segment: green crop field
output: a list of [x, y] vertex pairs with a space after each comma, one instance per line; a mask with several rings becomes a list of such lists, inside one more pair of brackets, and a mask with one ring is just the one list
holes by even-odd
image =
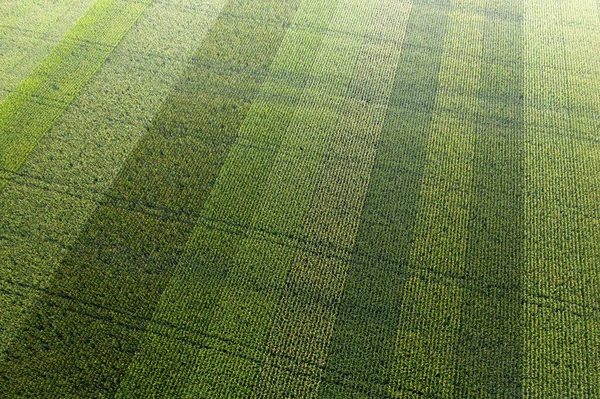
[[0, 0], [0, 399], [73, 398], [417, 398], [600, 399], [600, 0]]

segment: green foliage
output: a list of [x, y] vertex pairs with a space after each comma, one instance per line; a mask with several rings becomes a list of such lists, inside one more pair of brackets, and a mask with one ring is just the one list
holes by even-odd
[[0, 398], [8, 397], [285, 397], [594, 398], [600, 396], [600, 381], [592, 366], [598, 363], [600, 288], [598, 271], [600, 195], [599, 151], [598, 6], [594, 0], [555, 1], [311, 0], [113, 0], [25, 1], [0, 3], [0, 374]]

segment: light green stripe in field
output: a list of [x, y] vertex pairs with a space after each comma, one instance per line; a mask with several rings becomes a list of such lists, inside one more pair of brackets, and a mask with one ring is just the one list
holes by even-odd
[[15, 89], [21, 81], [27, 77], [61, 40], [63, 36], [85, 12], [94, 0], [69, 0], [56, 3], [48, 2], [38, 2], [34, 10], [29, 13], [28, 18], [12, 27], [4, 29], [0, 28], [0, 77], [0, 102], [4, 101], [9, 93]]
[[[317, 393], [327, 356], [327, 352], [348, 264], [343, 258], [347, 258], [348, 251], [353, 247], [374, 158], [375, 148], [386, 114], [407, 21], [412, 3], [382, 0], [377, 1], [364, 34], [376, 40], [365, 40], [362, 44], [352, 79], [356, 87], [343, 104], [342, 114], [335, 129], [329, 134], [326, 149], [328, 157], [319, 176], [303, 229], [303, 235], [309, 240], [342, 249], [334, 255], [300, 250], [296, 252], [281, 298], [278, 303], [266, 350], [267, 357], [261, 371], [258, 391], [265, 397], [314, 397]], [[344, 158], [352, 161], [339, 161]]]
[[528, 398], [591, 398], [600, 396], [600, 375], [597, 370], [600, 351], [598, 333], [600, 329], [597, 310], [599, 302], [598, 279], [600, 252], [598, 236], [600, 207], [599, 189], [600, 161], [598, 138], [600, 109], [597, 100], [600, 86], [598, 42], [600, 35], [598, 12], [593, 12], [595, 2], [587, 0], [570, 2], [526, 0], [525, 43], [526, 164], [526, 259], [525, 294], [528, 299], [524, 305], [525, 323], [524, 395]]
[[[114, 179], [128, 155], [145, 132], [148, 125], [224, 5], [224, 0], [205, 2], [200, 6], [193, 0], [165, 0], [151, 6], [124, 38], [107, 61], [43, 139], [20, 170], [20, 175], [0, 170], [0, 178], [12, 179], [0, 193], [0, 303], [0, 352], [6, 347], [19, 327], [24, 313], [37, 297], [37, 288], [43, 288], [84, 225], [88, 217], [103, 198], [102, 194]], [[150, 47], [160, 56], [146, 53]]]
[[469, 215], [468, 208], [471, 188], [475, 127], [479, 108], [478, 93], [482, 62], [481, 57], [485, 18], [473, 11], [476, 4], [452, 2], [439, 77], [439, 85], [432, 125], [432, 133], [426, 146], [428, 152], [421, 190], [421, 199], [415, 225], [415, 240], [410, 261], [411, 277], [407, 280], [402, 299], [402, 310], [396, 346], [394, 371], [390, 391], [391, 397], [406, 397], [408, 390], [422, 392], [433, 397], [452, 398], [455, 373], [455, 347], [458, 339], [461, 297], [464, 293], [455, 280], [443, 277], [461, 275], [465, 269], [466, 241]]
[[120, 0], [97, 0], [65, 35], [52, 51], [27, 78], [20, 83], [14, 92], [10, 93], [0, 106], [0, 168], [17, 171], [41, 138], [57, 120], [71, 102], [107, 59], [123, 36], [128, 31], [148, 5], [148, 0], [144, 2], [132, 2]]

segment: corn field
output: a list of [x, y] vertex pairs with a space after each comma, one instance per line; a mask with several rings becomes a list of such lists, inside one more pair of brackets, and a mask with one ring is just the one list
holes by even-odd
[[0, 398], [483, 398], [600, 399], [600, 1], [587, 0], [0, 0]]

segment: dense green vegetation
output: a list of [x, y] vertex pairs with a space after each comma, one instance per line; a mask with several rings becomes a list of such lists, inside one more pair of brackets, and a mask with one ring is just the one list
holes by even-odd
[[598, 240], [600, 205], [600, 4], [593, 0], [330, 0], [27, 0], [0, 3], [0, 398], [316, 398], [595, 398], [600, 396], [600, 244]]

